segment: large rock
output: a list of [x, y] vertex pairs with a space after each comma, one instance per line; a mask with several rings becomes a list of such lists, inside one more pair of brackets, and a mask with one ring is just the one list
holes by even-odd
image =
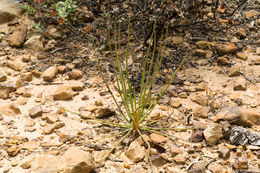
[[9, 93], [14, 92], [16, 89], [13, 85], [9, 84], [1, 83], [0, 86], [0, 98], [5, 99], [9, 98]]
[[219, 112], [213, 119], [215, 122], [226, 121], [230, 122], [230, 124], [239, 125], [247, 127], [251, 127], [253, 125], [259, 125], [260, 123], [260, 111], [257, 109], [249, 109], [234, 107], [228, 107], [230, 108], [226, 108]]
[[73, 148], [70, 148], [65, 152], [63, 156], [57, 156], [45, 154], [44, 155], [36, 156], [28, 161], [24, 161], [21, 166], [25, 169], [30, 168], [31, 172], [36, 172], [57, 173], [57, 172], [64, 173], [89, 173], [92, 169], [94, 164], [93, 163], [93, 157], [87, 152], [75, 147], [71, 147]]
[[145, 151], [137, 141], [133, 141], [130, 145], [127, 151], [126, 152], [126, 156], [131, 160], [134, 162], [138, 162], [142, 160], [145, 156]]
[[6, 115], [11, 116], [19, 114], [21, 114], [21, 112], [18, 106], [13, 103], [11, 103], [1, 106], [0, 111], [0, 113]]
[[44, 50], [43, 44], [41, 40], [41, 36], [39, 35], [35, 35], [37, 36], [34, 36], [30, 38], [25, 42], [24, 47], [30, 49], [34, 51], [39, 52]]
[[63, 167], [61, 172], [68, 173], [89, 173], [92, 169], [94, 164], [94, 160], [91, 154], [80, 149], [76, 147], [71, 147], [65, 152], [63, 156], [61, 156], [61, 162], [63, 165]]
[[74, 93], [71, 87], [65, 86], [59, 86], [55, 92], [53, 96], [55, 100], [66, 100], [71, 99], [74, 95]]
[[9, 67], [14, 70], [17, 71], [22, 71], [20, 70], [24, 69], [25, 65], [26, 64], [21, 61], [17, 60], [7, 60], [7, 63], [8, 67]]
[[21, 8], [21, 5], [11, 0], [1, 0], [0, 3], [0, 24], [3, 24], [11, 21], [16, 17], [21, 15], [24, 10], [24, 9]]
[[25, 40], [27, 33], [27, 27], [23, 25], [21, 26], [16, 28], [13, 33], [11, 36], [10, 34], [9, 41], [10, 46], [21, 47], [23, 44]]
[[222, 125], [216, 123], [212, 123], [210, 126], [205, 129], [203, 133], [205, 137], [207, 144], [212, 145], [213, 145], [217, 144], [220, 139], [223, 138], [222, 129]]

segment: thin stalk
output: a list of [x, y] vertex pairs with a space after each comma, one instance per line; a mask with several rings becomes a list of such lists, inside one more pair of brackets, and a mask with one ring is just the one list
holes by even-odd
[[112, 153], [114, 149], [127, 137], [131, 134], [132, 130], [133, 129], [128, 129], [127, 135], [126, 133], [115, 145], [114, 145], [112, 149], [111, 148], [105, 156], [104, 160], [106, 160], [106, 159], [111, 153], [111, 151]]
[[153, 110], [158, 103], [161, 98], [162, 97], [164, 93], [172, 82], [180, 68], [181, 68], [185, 60], [189, 55], [188, 51], [185, 56], [183, 58], [180, 64], [173, 74], [171, 80], [164, 86], [159, 95], [160, 96], [158, 96], [154, 99], [152, 103], [149, 107], [148, 110], [142, 118], [141, 117], [140, 123], [144, 121], [147, 117]]
[[193, 130], [196, 129], [192, 127], [184, 128], [158, 128], [143, 126], [139, 126], [143, 128], [143, 129], [152, 130], [167, 130], [180, 131]]
[[109, 121], [104, 120], [95, 118], [96, 117], [86, 116], [79, 113], [68, 110], [69, 109], [62, 108], [63, 110], [69, 112], [73, 114], [79, 115], [80, 117], [84, 117], [84, 118], [93, 120], [98, 121], [103, 124], [112, 126], [116, 127], [120, 127], [129, 128], [129, 125], [124, 125], [116, 123]]
[[[151, 48], [151, 44], [149, 44], [148, 47], [148, 49], [146, 53], [143, 58], [143, 65], [142, 72], [142, 76], [141, 81], [142, 79], [141, 86], [140, 96], [139, 99], [138, 108], [143, 108], [141, 107], [142, 103], [142, 100], [145, 94], [146, 90], [145, 86], [144, 88], [145, 84], [145, 74], [147, 61], [149, 53]], [[156, 36], [155, 31], [155, 24], [153, 27], [153, 31], [150, 39], [152, 39], [154, 36], [155, 34]]]
[[[129, 74], [128, 63], [129, 51], [130, 35], [130, 18], [129, 16], [128, 30], [127, 28], [128, 32], [127, 40], [126, 53], [125, 57], [126, 65], [126, 77], [129, 90], [129, 100], [131, 108], [132, 114], [133, 115], [135, 111], [134, 104], [134, 102], [137, 102], [135, 101], [133, 101], [133, 91], [130, 81]], [[136, 100], [135, 97], [134, 100]]]
[[[112, 47], [111, 44], [110, 31], [110, 27], [108, 27], [108, 33], [107, 35], [108, 39], [108, 43], [110, 51], [110, 54], [112, 58], [112, 61], [113, 69], [115, 73], [116, 81], [118, 89], [118, 91], [120, 95], [120, 97], [121, 97], [124, 104], [122, 105], [126, 108], [124, 109], [127, 110], [126, 104], [125, 104], [123, 99], [124, 97], [122, 93], [123, 88], [122, 87], [121, 89], [122, 85], [121, 83], [121, 88], [120, 85], [121, 77], [119, 80], [118, 75], [118, 71], [120, 74], [120, 72], [118, 68], [117, 69], [118, 65], [116, 67], [115, 63], [115, 59], [113, 53]], [[117, 103], [118, 110], [119, 109], [121, 110], [120, 112], [122, 115], [123, 110], [122, 112], [121, 106], [120, 108], [118, 105]], [[124, 114], [124, 118], [129, 122], [130, 121]], [[117, 51], [116, 54], [116, 56], [118, 59], [117, 55]], [[115, 45], [117, 44], [115, 40]], [[112, 92], [110, 92], [111, 94], [112, 96]], [[130, 116], [129, 118], [131, 118]]]
[[98, 59], [97, 61], [97, 65], [101, 75], [102, 79], [103, 80], [113, 99], [116, 104], [116, 105], [119, 110], [121, 114], [127, 122], [131, 122], [130, 121], [123, 112], [116, 99], [115, 98], [115, 97], [110, 87], [109, 86], [107, 81], [104, 76], [102, 70], [101, 72], [101, 68], [98, 62]]
[[[166, 45], [166, 41], [164, 46], [163, 46], [162, 45], [162, 42], [160, 41], [159, 51], [157, 56], [155, 65], [154, 70], [152, 76], [152, 81], [150, 83], [147, 96], [144, 103], [145, 105], [144, 105], [142, 110], [140, 114], [141, 115], [143, 115], [144, 109], [144, 107], [147, 103], [149, 98], [151, 94], [151, 90], [153, 85], [155, 81], [156, 76], [158, 72], [160, 66], [163, 58], [163, 55]], [[162, 46], [163, 48], [163, 51], [161, 51], [162, 49]], [[168, 29], [167, 32], [168, 34]], [[166, 36], [167, 38], [167, 33]], [[154, 52], [153, 55], [154, 57]], [[141, 119], [141, 116], [140, 117]]]
[[161, 135], [166, 137], [174, 141], [175, 139], [169, 135], [166, 134], [158, 131], [145, 128], [142, 126], [143, 127], [140, 126], [141, 129], [147, 131]]
[[150, 83], [150, 86], [148, 90], [148, 94], [146, 96], [146, 91], [148, 83], [149, 83], [150, 75], [152, 69], [154, 57], [155, 57], [156, 43], [156, 37], [155, 28], [156, 22], [153, 27], [153, 39], [154, 45], [152, 55], [150, 62], [150, 64], [149, 68], [148, 73], [145, 80], [144, 92], [142, 96], [140, 96], [140, 100], [141, 104], [138, 115], [139, 115], [138, 119], [140, 119], [142, 115], [148, 101], [150, 96], [151, 91], [151, 87], [153, 83]]
[[[116, 60], [117, 66], [119, 73], [120, 81], [119, 79], [122, 89], [121, 91], [119, 88], [119, 92], [122, 92], [123, 97], [122, 98], [123, 104], [126, 110], [128, 116], [131, 120], [131, 114], [128, 102], [128, 95], [125, 82], [125, 78], [123, 72], [121, 60], [120, 47], [120, 43], [121, 45], [120, 40], [121, 42], [120, 37], [121, 33], [120, 28], [119, 26], [118, 46], [117, 44], [115, 44]], [[117, 30], [115, 29], [116, 34], [117, 32], [116, 33]]]
[[150, 146], [149, 142], [145, 139], [139, 129], [138, 132], [138, 133], [145, 142], [147, 144], [148, 148], [148, 160], [150, 163], [151, 168], [152, 166], [152, 162], [150, 156]]
[[99, 139], [93, 140], [90, 142], [95, 142], [106, 139], [112, 137], [120, 135], [127, 132], [129, 129], [125, 130], [123, 132], [119, 132], [115, 134], [103, 137]]

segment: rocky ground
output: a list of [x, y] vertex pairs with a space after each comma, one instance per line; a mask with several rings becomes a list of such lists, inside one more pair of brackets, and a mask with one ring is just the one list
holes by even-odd
[[[93, 66], [96, 56], [101, 56], [92, 49], [79, 44], [81, 52], [77, 52], [77, 56], [84, 53], [87, 62], [77, 61], [70, 61], [62, 56], [79, 46], [72, 43], [65, 48], [56, 48], [55, 45], [59, 42], [60, 34], [55, 28], [49, 29], [50, 38], [43, 41], [41, 35], [34, 33], [31, 27], [31, 22], [26, 15], [22, 15], [22, 10], [15, 5], [11, 7], [6, 6], [8, 1], [2, 1], [0, 5], [0, 113], [0, 172], [8, 172], [12, 173], [23, 172], [47, 173], [62, 172], [70, 173], [107, 172], [135, 172], [142, 173], [157, 172], [175, 173], [188, 172], [224, 173], [241, 172], [260, 172], [260, 43], [260, 35], [259, 30], [254, 32], [253, 43], [248, 44], [252, 39], [251, 31], [247, 29], [248, 25], [241, 26], [226, 41], [214, 41], [198, 40], [192, 47], [197, 65], [191, 68], [187, 63], [178, 74], [174, 84], [169, 87], [166, 94], [161, 100], [149, 120], [161, 120], [158, 127], [168, 127], [173, 129], [166, 131], [172, 139], [153, 133], [144, 135], [151, 145], [150, 156], [154, 168], [148, 163], [148, 149], [145, 142], [141, 138], [124, 140], [115, 150], [105, 162], [102, 158], [113, 146], [119, 138], [115, 134], [120, 130], [88, 120], [88, 116], [103, 118], [113, 121], [120, 121], [116, 107], [97, 70]], [[172, 44], [183, 44], [183, 37], [170, 37]], [[247, 17], [252, 18], [259, 15], [259, 9], [246, 12]], [[44, 52], [50, 48], [54, 48], [51, 56]], [[169, 69], [161, 71], [161, 76], [167, 76]], [[117, 93], [116, 87], [110, 82], [113, 92]], [[216, 56], [215, 62], [210, 61], [212, 56]], [[82, 63], [88, 64], [84, 68], [80, 68]], [[244, 40], [248, 41], [246, 45], [240, 43]], [[155, 93], [160, 86], [155, 86]]]

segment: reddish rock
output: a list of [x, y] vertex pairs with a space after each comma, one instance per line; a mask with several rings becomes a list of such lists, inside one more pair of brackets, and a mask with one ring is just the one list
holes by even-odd
[[203, 118], [207, 118], [208, 116], [208, 114], [210, 110], [210, 108], [202, 106], [198, 106], [193, 110], [194, 116], [195, 116]]
[[215, 47], [218, 52], [222, 54], [228, 54], [232, 53], [238, 49], [236, 45], [233, 43], [229, 42], [229, 43], [220, 44], [216, 44]]
[[159, 144], [157, 143], [162, 143], [166, 142], [167, 139], [163, 136], [155, 133], [152, 133], [150, 136], [151, 139], [154, 143]]
[[252, 18], [259, 15], [260, 13], [260, 12], [259, 12], [255, 10], [251, 10], [246, 12], [245, 13], [247, 18]]
[[69, 74], [69, 76], [73, 79], [78, 79], [82, 78], [83, 74], [81, 70], [76, 69], [72, 70]]

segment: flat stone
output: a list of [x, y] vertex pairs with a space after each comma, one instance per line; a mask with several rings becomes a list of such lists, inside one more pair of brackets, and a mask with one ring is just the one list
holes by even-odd
[[27, 119], [25, 123], [25, 127], [33, 127], [35, 124], [35, 122], [31, 119]]
[[27, 150], [31, 152], [32, 152], [39, 148], [39, 144], [35, 141], [30, 141], [26, 142], [22, 144], [22, 148]]
[[150, 137], [153, 142], [157, 144], [159, 143], [163, 143], [166, 142], [167, 139], [163, 136], [155, 133], [151, 133], [153, 134], [150, 134]]
[[252, 63], [255, 65], [260, 65], [260, 56], [253, 56], [252, 59]]
[[159, 154], [154, 154], [150, 156], [151, 161], [154, 166], [156, 166], [160, 167], [167, 163], [167, 160], [164, 159], [161, 154], [157, 153]]
[[70, 80], [66, 82], [65, 81], [64, 85], [71, 87], [73, 91], [82, 91], [85, 87], [84, 83], [80, 81], [74, 80]]
[[214, 162], [212, 163], [208, 166], [208, 170], [209, 170], [213, 173], [222, 173], [223, 171], [223, 166], [217, 163]]
[[71, 87], [65, 86], [59, 86], [55, 92], [53, 96], [55, 100], [65, 100], [72, 99], [74, 95], [74, 93]]
[[170, 148], [170, 152], [173, 157], [174, 157], [179, 154], [182, 154], [183, 152], [184, 151], [180, 148], [176, 146], [171, 146]]
[[43, 133], [44, 135], [48, 135], [53, 133], [55, 128], [52, 124], [48, 124], [46, 125], [45, 125], [43, 129]]
[[33, 118], [41, 116], [43, 112], [41, 106], [42, 105], [39, 105], [35, 106], [29, 109], [28, 111], [29, 115]]
[[190, 97], [192, 101], [197, 103], [198, 104], [202, 106], [207, 106], [208, 102], [208, 100], [207, 96], [205, 92], [195, 92], [197, 93], [193, 93]]
[[238, 52], [237, 54], [236, 52], [236, 57], [242, 60], [246, 60], [248, 56], [244, 53], [242, 52]]
[[8, 155], [13, 157], [17, 155], [20, 151], [22, 148], [19, 146], [14, 145], [10, 147], [9, 147], [6, 151]]
[[202, 49], [197, 49], [194, 51], [195, 55], [202, 57], [206, 57], [206, 51]]
[[33, 78], [33, 76], [31, 72], [24, 72], [26, 73], [22, 73], [21, 76], [20, 74], [21, 80], [29, 82], [31, 82]]
[[25, 65], [24, 63], [18, 60], [7, 60], [6, 63], [7, 61], [7, 66], [16, 71], [22, 71], [20, 70], [24, 69]]
[[218, 150], [219, 156], [220, 158], [227, 159], [230, 157], [230, 152], [229, 148], [228, 148], [224, 146], [220, 146]]
[[176, 108], [178, 108], [183, 104], [179, 101], [174, 101], [172, 102], [171, 103], [171, 107]]
[[42, 115], [42, 119], [47, 121], [48, 123], [52, 124], [58, 121], [59, 119], [59, 115], [56, 113], [46, 113]]
[[107, 106], [102, 106], [104, 107], [99, 107], [94, 111], [95, 117], [100, 118], [102, 118], [116, 114], [115, 113], [115, 112], [112, 108]]
[[94, 167], [94, 160], [91, 154], [76, 147], [71, 147], [61, 156], [60, 160], [61, 166], [62, 164], [62, 170], [61, 168], [59, 169], [64, 171], [64, 173], [90, 173], [91, 171]]
[[194, 115], [194, 116], [203, 118], [207, 118], [208, 116], [208, 114], [210, 110], [210, 108], [202, 106], [196, 106], [193, 111]]

